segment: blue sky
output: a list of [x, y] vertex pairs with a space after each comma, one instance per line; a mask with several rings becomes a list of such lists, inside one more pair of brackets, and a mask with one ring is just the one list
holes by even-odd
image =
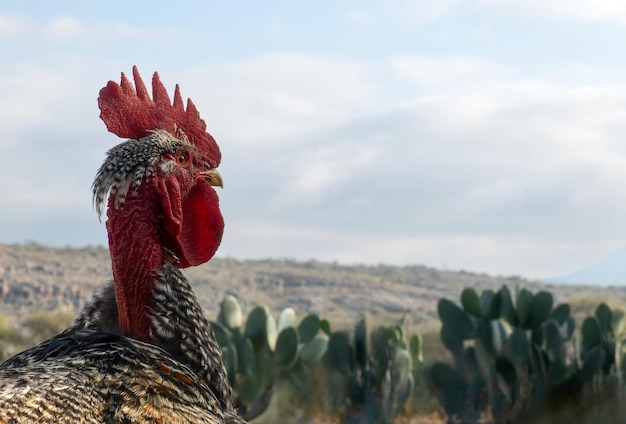
[[33, 240], [55, 245], [105, 244], [106, 235], [91, 206], [90, 184], [107, 150], [119, 141], [99, 120], [96, 99], [99, 88], [136, 64], [146, 79], [156, 70], [170, 91], [179, 82], [184, 97], [192, 97], [222, 149], [225, 189], [219, 192], [227, 226], [220, 255], [241, 258], [288, 257], [358, 263], [419, 264], [488, 273], [548, 277], [571, 273], [626, 246], [626, 144], [624, 138], [626, 127], [626, 3], [620, 1], [508, 0], [435, 0], [212, 2], [94, 1], [32, 1], [0, 6], [0, 143], [5, 159], [0, 180], [0, 243]]

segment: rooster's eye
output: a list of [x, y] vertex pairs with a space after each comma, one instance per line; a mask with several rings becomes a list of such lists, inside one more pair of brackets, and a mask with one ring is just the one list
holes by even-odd
[[176, 159], [179, 166], [187, 166], [188, 162], [188, 160], [187, 156], [183, 154], [179, 154]]

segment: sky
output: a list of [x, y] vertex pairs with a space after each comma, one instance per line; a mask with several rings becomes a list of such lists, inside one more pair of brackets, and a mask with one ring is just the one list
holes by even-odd
[[99, 89], [136, 65], [147, 81], [155, 70], [169, 91], [179, 82], [184, 97], [191, 97], [223, 151], [220, 169], [225, 184], [219, 195], [227, 229], [218, 256], [240, 258], [286, 258], [372, 264], [420, 264], [445, 269], [540, 278], [560, 276], [590, 265], [626, 246], [626, 2], [619, 0], [369, 0], [273, 1], [63, 1], [0, 2], [0, 146], [5, 158], [0, 169], [0, 243], [35, 241], [56, 246], [106, 244], [106, 231], [93, 209], [90, 184], [108, 149], [121, 141], [100, 122], [96, 100]]

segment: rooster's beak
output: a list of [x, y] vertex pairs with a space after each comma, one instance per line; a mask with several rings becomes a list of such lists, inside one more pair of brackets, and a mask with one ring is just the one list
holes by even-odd
[[213, 186], [218, 186], [222, 188], [223, 188], [223, 182], [222, 177], [219, 172], [215, 169], [210, 169], [207, 171], [201, 172], [200, 174], [207, 182]]

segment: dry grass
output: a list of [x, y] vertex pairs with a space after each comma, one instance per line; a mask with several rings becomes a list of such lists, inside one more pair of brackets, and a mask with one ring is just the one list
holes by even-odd
[[566, 302], [571, 306], [571, 314], [576, 321], [578, 327], [586, 317], [593, 316], [598, 305], [604, 302], [613, 310], [618, 309], [626, 310], [626, 299], [621, 296], [614, 296], [603, 293], [596, 294], [590, 293], [586, 293], [584, 294], [575, 294], [566, 299]]

